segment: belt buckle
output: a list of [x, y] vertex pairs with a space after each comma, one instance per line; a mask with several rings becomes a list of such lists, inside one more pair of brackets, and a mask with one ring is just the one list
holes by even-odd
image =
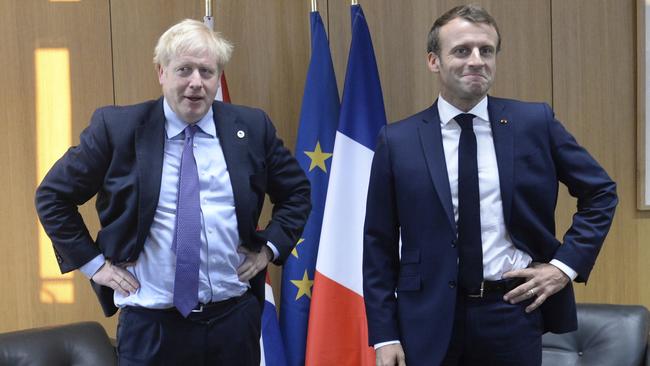
[[481, 284], [479, 294], [468, 294], [467, 296], [471, 298], [483, 298], [484, 294], [484, 281], [481, 281]]
[[202, 313], [204, 310], [204, 304], [200, 303], [199, 305], [200, 305], [198, 309], [194, 309], [190, 311], [193, 313]]

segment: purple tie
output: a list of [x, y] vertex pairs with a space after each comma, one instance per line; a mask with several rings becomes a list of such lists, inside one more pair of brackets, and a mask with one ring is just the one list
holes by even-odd
[[193, 152], [193, 139], [198, 127], [194, 125], [188, 125], [185, 129], [185, 141], [181, 159], [176, 216], [176, 226], [172, 248], [176, 254], [176, 264], [173, 301], [175, 306], [183, 316], [187, 317], [198, 304], [198, 285], [201, 239], [201, 213], [199, 193], [200, 191], [197, 167]]

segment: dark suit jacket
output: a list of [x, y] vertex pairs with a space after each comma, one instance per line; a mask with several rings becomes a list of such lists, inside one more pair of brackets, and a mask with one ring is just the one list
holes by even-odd
[[[409, 365], [438, 365], [446, 351], [451, 332], [455, 308], [458, 250], [452, 243], [457, 236], [437, 107], [435, 103], [432, 107], [402, 121], [389, 125], [380, 132], [371, 171], [364, 236], [363, 278], [370, 344], [399, 339], [404, 347]], [[610, 226], [617, 200], [614, 183], [594, 159], [575, 140], [555, 118], [549, 105], [488, 97], [488, 107], [496, 153], [505, 223], [515, 246], [530, 255], [534, 261], [546, 263], [555, 258], [568, 265], [578, 273], [577, 281], [586, 281]], [[577, 328], [573, 288], [570, 284], [545, 302], [541, 308], [545, 331], [566, 332]], [[556, 239], [554, 215], [558, 191], [558, 182], [565, 184], [571, 195], [577, 198], [577, 211], [562, 243]], [[401, 260], [398, 253], [398, 241], [401, 233], [402, 243]]]
[[[45, 230], [52, 240], [58, 262], [63, 273], [79, 268], [100, 253], [116, 264], [136, 261], [141, 252], [156, 210], [160, 191], [165, 135], [162, 99], [124, 107], [111, 106], [98, 109], [93, 115], [89, 126], [81, 133], [79, 145], [70, 148], [54, 165], [36, 191], [36, 207]], [[269, 117], [261, 110], [215, 102], [213, 108], [216, 129], [224, 154], [233, 189], [238, 229], [242, 245], [257, 252], [270, 240], [280, 252], [278, 263], [282, 262], [289, 254], [302, 230], [310, 210], [310, 186], [302, 170], [278, 137]], [[101, 225], [95, 241], [90, 235], [76, 207], [97, 194], [96, 207]], [[113, 289], [93, 284], [106, 315], [113, 315], [117, 310], [113, 302]], [[266, 192], [274, 204], [271, 222], [263, 231], [255, 231]], [[265, 270], [251, 280], [251, 287], [258, 300], [263, 301]], [[239, 131], [244, 131], [244, 137], [237, 136]]]

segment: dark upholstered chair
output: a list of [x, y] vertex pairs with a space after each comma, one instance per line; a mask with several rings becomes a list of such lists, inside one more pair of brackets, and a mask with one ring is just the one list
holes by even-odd
[[33, 366], [45, 365], [50, 366], [86, 366], [90, 365], [97, 366], [113, 366], [117, 364], [117, 359], [114, 347], [102, 326], [95, 322], [83, 322], [66, 325], [31, 329], [0, 334], [0, 365], [24, 366], [28, 365]]
[[543, 336], [543, 366], [550, 366], [580, 365], [588, 366], [650, 366], [650, 351], [648, 351], [650, 322], [650, 314], [644, 306], [597, 304], [578, 304], [577, 310], [578, 320], [578, 331], [560, 335], [548, 333]]

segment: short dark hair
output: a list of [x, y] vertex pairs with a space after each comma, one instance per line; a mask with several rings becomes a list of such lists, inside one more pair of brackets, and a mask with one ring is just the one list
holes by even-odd
[[469, 5], [463, 5], [452, 8], [437, 19], [435, 21], [429, 32], [427, 39], [427, 53], [433, 52], [434, 54], [439, 55], [440, 49], [440, 43], [439, 36], [440, 28], [456, 18], [462, 18], [470, 22], [490, 25], [496, 30], [498, 38], [496, 52], [500, 51], [501, 45], [501, 38], [498, 26], [494, 19], [485, 9], [478, 5], [471, 4]]

